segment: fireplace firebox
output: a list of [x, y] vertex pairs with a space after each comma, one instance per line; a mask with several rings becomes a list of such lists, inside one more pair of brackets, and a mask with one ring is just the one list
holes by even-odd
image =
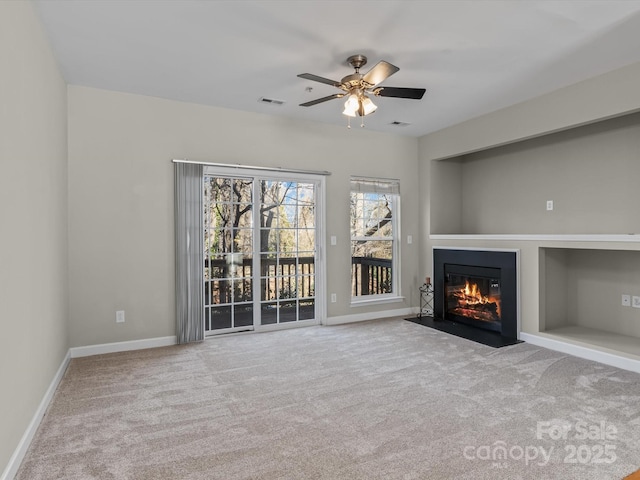
[[501, 332], [501, 270], [496, 268], [474, 267], [453, 264], [445, 264], [444, 295], [444, 318], [472, 324], [480, 328]]
[[434, 320], [453, 323], [460, 323], [473, 328], [479, 338], [485, 336], [482, 332], [493, 332], [503, 338], [508, 344], [517, 342], [519, 328], [518, 319], [517, 251], [477, 250], [434, 248], [434, 273]]

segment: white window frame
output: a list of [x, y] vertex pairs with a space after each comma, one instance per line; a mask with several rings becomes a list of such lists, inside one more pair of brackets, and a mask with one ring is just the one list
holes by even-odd
[[[393, 196], [392, 229], [392, 237], [379, 238], [392, 241], [392, 293], [354, 296], [349, 291], [351, 307], [355, 307], [376, 304], [401, 302], [405, 299], [401, 294], [401, 267], [400, 254], [401, 236], [400, 232], [401, 224], [401, 200], [399, 180], [392, 179], [361, 177], [352, 176], [349, 196], [353, 193], [383, 193]], [[352, 242], [361, 240], [370, 241], [377, 239], [370, 237], [350, 236], [350, 250]], [[350, 279], [352, 274], [352, 268], [350, 264]], [[349, 284], [351, 291], [351, 280]]]

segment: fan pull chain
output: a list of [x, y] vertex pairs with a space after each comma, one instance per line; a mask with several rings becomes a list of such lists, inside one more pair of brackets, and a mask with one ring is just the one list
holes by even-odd
[[[350, 129], [351, 129], [350, 120], [351, 117], [347, 116], [347, 121], [348, 123], [347, 128]], [[361, 128], [363, 128], [365, 127], [364, 122], [364, 117], [361, 117]]]

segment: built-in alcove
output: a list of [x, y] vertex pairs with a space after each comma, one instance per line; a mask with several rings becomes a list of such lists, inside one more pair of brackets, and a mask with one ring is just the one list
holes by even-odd
[[[520, 249], [521, 340], [640, 372], [640, 309], [621, 305], [622, 293], [640, 297], [640, 218], [636, 211], [640, 196], [637, 180], [640, 176], [640, 113], [636, 112], [541, 136], [450, 158], [430, 160], [423, 180], [429, 182], [429, 244], [435, 247]], [[546, 210], [548, 200], [553, 201], [553, 210]]]
[[640, 309], [622, 305], [622, 295], [640, 296], [640, 251], [566, 248], [540, 248], [540, 284], [539, 288], [540, 314], [539, 331], [558, 340], [590, 345], [604, 351], [640, 356]]
[[[588, 125], [470, 154], [444, 160], [434, 160], [430, 166], [430, 234], [479, 234], [599, 234], [603, 235], [640, 233], [640, 218], [634, 210], [640, 203], [640, 190], [637, 186], [640, 170], [638, 155], [640, 151], [640, 112]], [[546, 208], [548, 200], [553, 200], [554, 208], [550, 212]]]

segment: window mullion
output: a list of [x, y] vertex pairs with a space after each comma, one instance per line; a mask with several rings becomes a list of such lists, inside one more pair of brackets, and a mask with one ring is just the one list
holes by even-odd
[[262, 201], [260, 193], [260, 180], [254, 177], [252, 185], [252, 219], [253, 223], [252, 227], [253, 257], [252, 265], [253, 299], [253, 322], [254, 328], [260, 325], [261, 311], [261, 294], [262, 290], [261, 265], [261, 255], [260, 234], [261, 236], [260, 220]]

